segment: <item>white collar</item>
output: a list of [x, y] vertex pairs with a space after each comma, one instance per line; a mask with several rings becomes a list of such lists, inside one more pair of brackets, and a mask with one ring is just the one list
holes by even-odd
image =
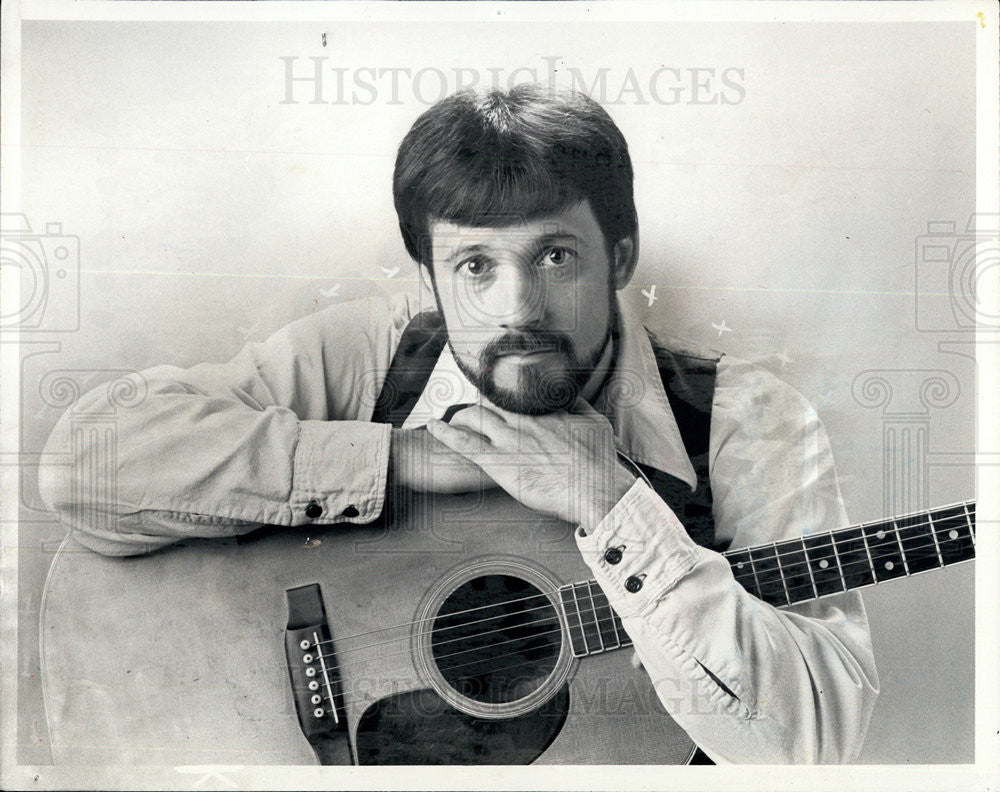
[[[619, 340], [615, 369], [603, 387], [594, 406], [608, 418], [614, 428], [619, 448], [633, 460], [670, 474], [688, 484], [693, 491], [697, 484], [697, 476], [686, 450], [664, 389], [650, 339], [638, 319], [618, 296]], [[450, 347], [446, 345], [412, 411], [402, 425], [404, 429], [420, 428], [433, 418], [441, 419], [450, 405], [472, 403], [493, 406], [464, 375], [458, 367]]]

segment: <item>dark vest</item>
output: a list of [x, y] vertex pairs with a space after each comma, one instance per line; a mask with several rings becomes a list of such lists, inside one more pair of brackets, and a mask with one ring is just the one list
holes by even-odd
[[[686, 483], [667, 473], [646, 465], [640, 465], [655, 490], [677, 515], [694, 541], [702, 546], [722, 550], [716, 545], [708, 465], [711, 410], [719, 355], [672, 350], [661, 345], [653, 334], [649, 332], [662, 382], [687, 452], [697, 475], [697, 488], [692, 492]], [[435, 366], [447, 340], [446, 330], [440, 314], [435, 311], [426, 311], [414, 317], [404, 330], [374, 409], [372, 420], [400, 428], [413, 409]]]

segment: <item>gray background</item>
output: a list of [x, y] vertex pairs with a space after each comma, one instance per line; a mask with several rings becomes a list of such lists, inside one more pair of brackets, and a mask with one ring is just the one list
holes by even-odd
[[[419, 112], [440, 93], [435, 72], [424, 73], [422, 102], [403, 73], [395, 97], [389, 76], [351, 102], [350, 83], [359, 68], [440, 68], [454, 86], [453, 69], [498, 70], [503, 84], [518, 66], [571, 82], [574, 67], [590, 86], [606, 67], [603, 99], [627, 137], [635, 164], [642, 244], [639, 270], [625, 294], [651, 327], [761, 363], [798, 388], [815, 405], [830, 434], [851, 521], [881, 518], [907, 504], [935, 506], [973, 497], [974, 379], [971, 337], [953, 318], [955, 284], [946, 277], [949, 261], [921, 266], [921, 299], [916, 299], [916, 243], [932, 221], [952, 221], [962, 233], [975, 205], [974, 23], [814, 24], [700, 24], [430, 25], [29, 23], [23, 24], [23, 211], [38, 234], [52, 221], [80, 241], [78, 296], [70, 279], [52, 299], [40, 329], [22, 336], [22, 450], [40, 451], [61, 409], [45, 401], [45, 375], [70, 368], [88, 388], [125, 370], [223, 360], [296, 317], [340, 300], [417, 288], [399, 237], [389, 189], [395, 146]], [[967, 762], [973, 760], [973, 569], [969, 565], [869, 589], [865, 595], [883, 688], [862, 759], [866, 762]], [[62, 530], [37, 497], [34, 468], [22, 474], [20, 556], [19, 763], [46, 763], [49, 752], [38, 683], [37, 614], [44, 575]], [[296, 87], [297, 104], [286, 104], [282, 56], [299, 56], [296, 68], [305, 75], [309, 56], [325, 57], [326, 104], [310, 104], [311, 88]], [[723, 69], [743, 69], [741, 102], [696, 105], [689, 69], [714, 69], [710, 92], [741, 98], [719, 82]], [[679, 68], [687, 84], [676, 104], [658, 104], [647, 89], [651, 74], [663, 66]], [[891, 423], [925, 431], [923, 448], [887, 457], [883, 429]], [[855, 379], [877, 370], [893, 391], [884, 403], [859, 397]], [[921, 399], [921, 385], [935, 370], [946, 384], [946, 399]], [[347, 101], [337, 105], [334, 66], [345, 69]], [[640, 88], [620, 96], [630, 66]], [[659, 300], [650, 307], [640, 291], [655, 284]], [[936, 226], [946, 248], [956, 241]]]

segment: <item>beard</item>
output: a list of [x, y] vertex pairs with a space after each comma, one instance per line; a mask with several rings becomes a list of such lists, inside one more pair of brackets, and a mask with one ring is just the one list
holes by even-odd
[[[612, 289], [611, 294], [608, 325], [602, 341], [584, 357], [579, 356], [570, 337], [566, 334], [532, 330], [510, 332], [488, 342], [478, 354], [478, 367], [473, 367], [457, 353], [449, 337], [448, 342], [458, 367], [470, 382], [493, 404], [506, 411], [527, 415], [540, 415], [570, 408], [595, 370], [613, 336], [613, 330], [617, 324], [617, 307]], [[528, 353], [544, 351], [556, 354], [564, 363], [560, 366], [527, 363], [518, 367], [516, 385], [512, 387], [498, 385], [495, 376], [495, 364], [502, 356], [513, 353]]]

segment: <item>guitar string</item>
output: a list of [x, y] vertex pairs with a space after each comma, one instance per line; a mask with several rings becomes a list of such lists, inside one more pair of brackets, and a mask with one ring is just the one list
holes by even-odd
[[[776, 542], [771, 545], [776, 551], [780, 545], [796, 544], [800, 546], [785, 553], [777, 552], [770, 553], [767, 557], [752, 559], [756, 561], [766, 561], [770, 559], [803, 555], [804, 551], [801, 546], [801, 539], [787, 539]], [[560, 589], [552, 591], [535, 594], [509, 600], [499, 603], [492, 603], [485, 605], [454, 612], [448, 616], [460, 615], [491, 607], [498, 604], [508, 605], [557, 593]], [[808, 539], [812, 537], [818, 537], [827, 545], [832, 547], [849, 542], [857, 542], [861, 536], [847, 537], [839, 539], [831, 538], [835, 532], [826, 533], [812, 534], [803, 536], [802, 539]], [[347, 640], [385, 631], [413, 626], [417, 622], [411, 622], [402, 624], [368, 631], [347, 636], [340, 640]], [[767, 548], [768, 544], [751, 548], [741, 548], [721, 553], [726, 559], [757, 549]], [[968, 522], [964, 514], [940, 518], [944, 520], [962, 520], [962, 527], [967, 527]], [[939, 527], [935, 526], [935, 534], [948, 527], [944, 526]], [[814, 546], [810, 552], [814, 552], [822, 547]], [[851, 529], [860, 531], [864, 524]], [[974, 516], [974, 507], [972, 512], [969, 517]], [[942, 507], [948, 509], [954, 507]]]
[[[322, 700], [331, 704], [335, 707], [344, 707], [361, 704], [374, 700], [363, 695], [355, 698], [348, 698], [345, 690], [334, 691], [333, 696], [322, 695]], [[535, 667], [538, 661], [527, 659], [521, 662], [491, 668], [491, 671], [507, 671], [521, 667]], [[455, 681], [471, 680], [477, 678], [473, 676], [460, 677]], [[533, 651], [539, 647], [524, 649], [525, 652]], [[515, 653], [508, 653], [497, 657], [508, 656]], [[537, 674], [532, 676], [532, 680], [537, 679]], [[513, 698], [511, 702], [519, 700]], [[456, 688], [456, 692], [462, 693]]]
[[[455, 616], [473, 612], [501, 605], [510, 605], [520, 602], [543, 597], [547, 599], [549, 595], [556, 594], [565, 587], [552, 591], [539, 593], [509, 600], [498, 603], [492, 603], [485, 605], [454, 612], [447, 616]], [[814, 546], [811, 551], [804, 550], [800, 547], [785, 553], [773, 553], [766, 557], [758, 558], [754, 558], [750, 554], [747, 561], [754, 562], [765, 562], [771, 559], [779, 559], [783, 557], [794, 556], [803, 556], [808, 552], [815, 553], [817, 549], [824, 549]], [[384, 628], [380, 628], [343, 637], [337, 640], [350, 640], [356, 638], [381, 632], [387, 632], [392, 630], [411, 627], [419, 622], [411, 622]], [[832, 548], [836, 549], [838, 543], [845, 544], [848, 542], [856, 542], [861, 538], [860, 535], [833, 541], [827, 540], [827, 544]], [[743, 553], [747, 553], [749, 549], [738, 549], [721, 554], [728, 559]], [[960, 519], [964, 522], [962, 527], [967, 527], [965, 515], [952, 515], [942, 520], [956, 520]], [[801, 544], [800, 540], [795, 539], [791, 540], [785, 540], [775, 543], [774, 547], [777, 549], [778, 545], [789, 543], [796, 544]], [[912, 552], [932, 545], [922, 545], [913, 547], [907, 552]], [[826, 540], [827, 536], [823, 534], [815, 534], [809, 536], [818, 536]], [[941, 526], [941, 529], [936, 528], [935, 533], [948, 528], [948, 526]], [[808, 559], [805, 561], [797, 561], [798, 564], [808, 563]], [[730, 565], [736, 569], [738, 562]], [[835, 553], [829, 557], [834, 558], [837, 554]], [[825, 559], [821, 557], [817, 562]], [[863, 558], [859, 563], [865, 562]], [[970, 518], [975, 515], [969, 514]], [[905, 541], [912, 541], [912, 539], [908, 539]], [[460, 624], [455, 626], [464, 626]], [[468, 624], [476, 622], [468, 622]]]
[[[604, 638], [599, 625], [613, 622], [617, 615], [612, 611], [610, 616], [593, 619], [588, 616], [585, 623], [582, 611], [578, 615], [581, 630], [586, 634], [586, 628], [597, 628], [599, 636]], [[371, 648], [376, 645], [382, 645], [404, 641], [408, 641], [410, 636], [404, 636], [383, 642], [377, 644], [339, 649], [335, 652], [325, 654], [321, 649], [317, 654], [325, 659], [335, 659], [338, 655], [352, 651]], [[537, 633], [529, 636], [509, 639], [491, 644], [487, 644], [473, 649], [439, 655], [438, 660], [444, 659], [459, 654], [463, 654], [469, 651], [481, 651], [517, 640], [526, 640], [549, 633]], [[814, 590], [818, 591], [818, 587], [814, 588], [811, 581], [795, 586], [787, 587], [788, 594], [804, 590], [808, 593]], [[610, 608], [606, 595], [598, 589], [597, 593], [598, 597], [602, 598], [603, 602], [593, 598], [593, 593], [590, 598], [595, 608]], [[399, 651], [381, 655], [371, 660], [381, 660], [387, 657], [409, 653], [410, 649], [408, 647]], [[843, 566], [860, 565], [865, 565], [869, 571], [875, 572], [865, 558], [854, 562], [850, 562]], [[475, 633], [460, 639], [452, 639], [447, 642], [454, 642], [458, 640], [467, 640], [485, 634], [499, 631], [495, 629], [482, 633]], [[523, 610], [492, 617], [488, 620], [506, 618], [528, 612], [528, 610]], [[543, 621], [551, 621], [551, 617], [546, 617], [546, 619], [514, 625], [519, 628]], [[873, 580], [860, 585], [865, 586], [874, 585], [881, 581], [873, 573]], [[781, 607], [790, 603], [781, 603], [776, 596], [770, 604]], [[422, 633], [416, 633], [413, 637], [432, 634], [437, 631], [433, 629]], [[327, 669], [332, 672], [340, 669], [343, 664], [335, 664]], [[923, 559], [936, 558], [938, 553], [934, 552], [922, 556]], [[562, 623], [559, 627], [550, 632], [562, 632]], [[758, 598], [764, 600], [763, 592], [758, 590]], [[808, 601], [815, 598], [811, 595], [800, 601]], [[552, 607], [550, 604], [529, 610], [538, 610], [545, 607]], [[934, 545], [926, 544], [921, 547], [928, 549]], [[839, 591], [832, 591], [827, 594], [843, 593]], [[904, 572], [903, 577], [913, 573]], [[776, 592], [786, 590], [774, 588]], [[913, 561], [921, 560], [914, 556]], [[311, 648], [317, 647], [314, 643]]]
[[[787, 574], [783, 575], [785, 582], [779, 589], [780, 580], [771, 584], [775, 594], [773, 604], [777, 605], [796, 604], [779, 602], [781, 592], [787, 591], [790, 599], [793, 592], [798, 593], [804, 590], [808, 595], [812, 590], [819, 596], [826, 596], [818, 593], [819, 586], [813, 586], [814, 578], [805, 579], [806, 574], [800, 572], [797, 576], [804, 579], [802, 583], [797, 585], [789, 586], [787, 585], [795, 575]], [[487, 617], [471, 622], [460, 623], [456, 625], [449, 625], [445, 627], [436, 627], [432, 626], [430, 630], [414, 633], [412, 637], [419, 637], [437, 632], [463, 627], [467, 627], [473, 624], [491, 621], [501, 618], [507, 618], [522, 613], [554, 607], [551, 602], [546, 596], [546, 602], [533, 608], [525, 608], [520, 610]], [[836, 573], [843, 583], [847, 583], [848, 574], [838, 574], [847, 569], [860, 566], [864, 567], [864, 571], [871, 573], [874, 579], [871, 583], [867, 582], [858, 584], [864, 586], [878, 582], [877, 571], [869, 561], [866, 553], [866, 557], [851, 561], [842, 558], [839, 570], [831, 565], [828, 569]], [[915, 563], [930, 559], [935, 559], [940, 561], [938, 549], [938, 545], [926, 544], [909, 548], [908, 558]], [[407, 640], [410, 636], [406, 635], [370, 644], [338, 648], [337, 653], [344, 653], [365, 650], [379, 646], [394, 643], [403, 640]], [[596, 592], [598, 599], [594, 599], [595, 592], [593, 586], [588, 586], [587, 597], [583, 600], [585, 608], [588, 599], [597, 607], [609, 607], [606, 595], [598, 588]], [[516, 602], [525, 600], [529, 598], [523, 598], [508, 602], [494, 603], [480, 608], [501, 607]], [[920, 556], [915, 555], [916, 551], [925, 549], [929, 550], [934, 546], [934, 552], [930, 552]], [[759, 598], [764, 599], [764, 592], [759, 585], [753, 587], [757, 589], [756, 593]], [[318, 648], [319, 645], [333, 643], [334, 639], [330, 639], [311, 646]], [[336, 639], [338, 643], [349, 640], [349, 638]], [[753, 594], [751, 587], [747, 584], [746, 589], [749, 593]], [[900, 566], [904, 570], [903, 575], [912, 574], [907, 572], [905, 566]], [[797, 601], [805, 601], [814, 597], [809, 596]], [[413, 626], [422, 622], [413, 622], [408, 625], [401, 626]], [[537, 598], [544, 595], [538, 594], [530, 598]], [[799, 561], [798, 565], [804, 565], [806, 561]], [[734, 577], [739, 577], [734, 569]], [[385, 628], [385, 632], [394, 628]], [[333, 655], [324, 654], [325, 658]], [[850, 574], [855, 574], [853, 568]], [[571, 616], [571, 611], [566, 613]], [[599, 601], [603, 597], [603, 602]], [[902, 575], [893, 575], [897, 577]]]
[[[462, 652], [452, 653], [440, 656], [435, 660], [440, 660], [470, 651], [486, 648], [492, 648], [506, 643], [510, 643], [516, 641], [527, 641], [551, 634], [563, 632], [561, 625], [560, 627], [553, 630], [534, 633], [523, 637], [508, 639], [508, 640], [468, 650]], [[521, 652], [534, 651], [539, 648], [549, 648], [547, 647], [522, 647], [520, 650], [504, 653], [500, 655], [493, 655], [488, 658], [482, 658], [464, 663], [441, 667], [441, 671], [449, 670], [486, 661], [492, 662], [498, 658], [507, 656]], [[611, 616], [597, 619], [589, 621], [586, 626], [596, 630], [599, 637], [603, 639], [604, 633], [600, 625], [613, 621], [616, 615], [613, 611]], [[631, 640], [626, 643], [619, 643], [614, 646], [606, 648], [602, 648], [601, 652], [608, 651], [612, 651], [622, 648], [626, 648], [632, 645]], [[531, 660], [524, 663], [491, 668], [492, 671], [508, 670], [519, 665], [527, 665]], [[334, 696], [340, 696], [343, 701], [344, 707], [348, 703], [345, 692], [342, 690], [334, 693]], [[874, 585], [878, 583], [878, 579], [866, 585]], [[359, 703], [365, 699], [363, 698], [357, 700], [353, 703]], [[330, 697], [324, 696], [324, 700], [331, 701]], [[331, 657], [334, 655], [323, 655], [326, 657]], [[798, 588], [808, 587], [812, 586], [804, 586]], [[409, 651], [404, 650], [403, 654]]]
[[[509, 656], [513, 654], [521, 654], [548, 647], [522, 647], [518, 650], [504, 653], [486, 658], [481, 658], [463, 663], [440, 667], [442, 671], [449, 670], [485, 662], [492, 662], [499, 658]], [[612, 612], [611, 616], [590, 621], [586, 626], [596, 630], [598, 635], [603, 638], [604, 632], [599, 625], [613, 621], [616, 615]], [[554, 630], [532, 634], [522, 638], [517, 638], [495, 644], [486, 645], [492, 647], [519, 640], [525, 641], [541, 637], [545, 635], [563, 631], [561, 627]], [[504, 666], [490, 668], [492, 672], [508, 670], [524, 665], [533, 665], [535, 661], [526, 660], [525, 662]], [[362, 703], [365, 697], [349, 702], [345, 691], [341, 690], [334, 693], [334, 698], [339, 696], [342, 700], [342, 705], [345, 706], [349, 703]], [[612, 647], [602, 648], [601, 652], [612, 651], [622, 648], [627, 648], [632, 645], [631, 640], [626, 643], [620, 643]], [[449, 655], [444, 655], [435, 660], [444, 659], [459, 653], [453, 653]], [[336, 702], [327, 696], [322, 697], [336, 706]], [[879, 580], [875, 580], [867, 585], [876, 585]], [[471, 679], [475, 677], [460, 677], [459, 680]], [[588, 655], [597, 653], [588, 651]]]
[[[444, 666], [438, 664], [438, 669], [444, 674], [445, 671], [452, 671], [459, 668], [463, 668], [485, 662], [491, 662], [494, 660], [525, 652], [537, 651], [541, 649], [547, 649], [551, 650], [557, 648], [550, 644], [549, 645], [529, 646], [495, 655], [486, 658], [476, 659]], [[560, 631], [547, 631], [536, 634], [533, 638], [541, 638], [548, 635], [552, 635]]]
[[[526, 653], [551, 648], [547, 646], [535, 646], [496, 655], [487, 660], [493, 661], [501, 658], [522, 655]], [[526, 660], [522, 662], [497, 666], [491, 666], [488, 670], [492, 673], [507, 671], [513, 668], [537, 664], [538, 660]], [[335, 703], [335, 699], [339, 696], [342, 700], [340, 705], [345, 706], [349, 703], [346, 692], [342, 690], [334, 693], [334, 698], [324, 695], [322, 699]], [[446, 667], [440, 670], [451, 670], [472, 665], [484, 661], [478, 660]], [[476, 679], [474, 675], [459, 677], [454, 681]], [[355, 699], [352, 703], [358, 703], [364, 699]]]
[[[440, 672], [450, 671], [486, 662], [492, 663], [501, 658], [513, 655], [521, 655], [542, 649], [549, 649], [549, 646], [524, 646], [512, 651], [450, 665], [438, 665]], [[488, 645], [490, 649], [506, 643], [511, 643], [515, 641], [528, 641], [561, 631], [560, 629], [531, 634], [521, 638], [515, 638], [505, 641]], [[534, 665], [536, 661], [526, 659], [523, 662], [499, 666], [490, 666], [487, 670], [492, 673], [505, 671], [522, 666]], [[346, 691], [341, 690], [334, 693], [334, 699], [324, 695], [324, 700], [336, 705], [335, 699], [338, 695], [342, 700], [342, 706], [346, 706], [348, 702]], [[604, 631], [600, 628], [600, 624], [614, 619], [614, 613], [613, 615], [586, 625], [597, 629], [597, 634], [603, 638]], [[620, 644], [606, 649], [602, 648], [601, 653], [631, 646], [630, 642], [626, 644]], [[462, 653], [451, 653], [434, 659], [438, 661]], [[475, 676], [458, 677], [457, 681], [475, 679]], [[360, 703], [364, 699], [358, 699], [352, 703]]]
[[[755, 558], [747, 551], [755, 548], [734, 550], [721, 554], [728, 559], [744, 553], [748, 553], [748, 560], [741, 563], [750, 563], [752, 572], [756, 562], [765, 563], [775, 559], [786, 558], [790, 556], [795, 556], [800, 559], [792, 563], [799, 565], [807, 565], [811, 569], [825, 558], [809, 559], [808, 554], [813, 554], [820, 549], [824, 549], [828, 546], [836, 551], [838, 543], [857, 542], [861, 539], [860, 535], [839, 540], [827, 540], [826, 534], [814, 534], [802, 538], [807, 539], [811, 536], [817, 536], [823, 538], [826, 542], [823, 547], [814, 547], [810, 549], [801, 547], [783, 553], [779, 552], [772, 553], [765, 557]], [[505, 606], [540, 598], [544, 598], [548, 601], [549, 595], [555, 595], [566, 588], [562, 587], [552, 591], [542, 592], [497, 603], [492, 603], [447, 614], [448, 618], [494, 607]], [[346, 641], [373, 634], [411, 627], [421, 622], [415, 621], [383, 628], [376, 629], [339, 638], [338, 641]], [[941, 524], [933, 526], [936, 534], [943, 530], [949, 530], [949, 526], [943, 524], [944, 520], [961, 520], [964, 527], [969, 527], [967, 517], [963, 514], [949, 516], [941, 519]], [[960, 535], [955, 540], [939, 538], [937, 545], [933, 542], [904, 549], [905, 553], [911, 553], [925, 548], [938, 547], [941, 541], [956, 541], [962, 537]], [[781, 545], [788, 543], [801, 544], [800, 539], [782, 540], [774, 544], [775, 551]], [[445, 627], [438, 629], [451, 629], [476, 623], [476, 620]], [[890, 545], [895, 543], [883, 537], [879, 541]], [[735, 575], [740, 561], [731, 564]], [[319, 644], [332, 643], [334, 639], [330, 639]], [[868, 563], [866, 558], [855, 563]], [[904, 540], [900, 536], [900, 541], [910, 542], [912, 538]], [[383, 643], [393, 642], [400, 639], [391, 639]], [[850, 562], [846, 565], [841, 562], [841, 567], [849, 565], [856, 562]], [[485, 621], [495, 617], [489, 617], [477, 621]], [[904, 529], [918, 526], [903, 526]], [[969, 518], [975, 515], [970, 511]], [[835, 554], [828, 557], [835, 558]], [[370, 648], [367, 646], [358, 648]], [[371, 644], [373, 646], [382, 644]]]
[[[377, 644], [365, 645], [343, 649], [337, 648], [335, 652], [325, 653], [321, 649], [317, 653], [317, 658], [334, 659], [339, 655], [346, 654], [353, 651], [364, 650], [379, 646], [402, 642], [409, 642], [410, 636], [403, 636], [381, 642]], [[488, 631], [476, 633], [456, 639], [450, 639], [445, 643], [466, 640], [502, 630], [526, 627], [544, 621], [550, 621], [554, 619], [560, 626], [557, 631], [562, 629], [557, 614], [555, 616], [514, 625], [507, 627], [503, 627]], [[381, 654], [371, 660], [381, 660], [387, 657], [391, 657], [409, 653], [411, 649], [408, 647], [399, 651]], [[490, 618], [498, 619], [529, 612], [525, 610]], [[433, 629], [422, 633], [414, 633], [413, 638], [433, 634], [437, 631]], [[328, 666], [328, 671], [332, 672], [340, 669], [342, 664]], [[544, 608], [555, 610], [550, 603], [531, 610], [538, 610]], [[443, 655], [439, 657], [448, 657], [452, 654], [460, 654], [468, 650], [463, 650], [459, 652]], [[478, 648], [485, 649], [496, 644], [487, 644]], [[303, 651], [308, 651], [317, 645], [313, 644], [309, 649]], [[605, 618], [614, 619], [614, 615]], [[363, 659], [355, 662], [367, 662]], [[611, 607], [607, 604], [600, 607]]]
[[[461, 663], [445, 666], [439, 666], [440, 671], [452, 671], [459, 668], [484, 662], [492, 662], [497, 659], [515, 654], [521, 654], [549, 647], [522, 647], [517, 650]], [[519, 640], [524, 641], [562, 631], [558, 629], [545, 632], [537, 633], [521, 638], [517, 638], [495, 644], [487, 645], [491, 648], [502, 644]], [[603, 631], [598, 625], [614, 620], [614, 614], [611, 616], [588, 623], [587, 627], [596, 628], [598, 635], [603, 636]], [[526, 660], [526, 662], [490, 668], [492, 672], [508, 670], [524, 665], [534, 664], [535, 661]], [[602, 651], [613, 651], [620, 648], [627, 648], [632, 645], [630, 640], [629, 642], [604, 649]], [[342, 690], [334, 693], [334, 697], [339, 696], [343, 701], [344, 707], [349, 703], [346, 697], [346, 693]], [[436, 658], [438, 660], [453, 656], [459, 653], [454, 653]], [[324, 696], [324, 700], [332, 701], [329, 696]], [[471, 679], [475, 677], [461, 677], [459, 679]], [[353, 703], [359, 703], [364, 699], [358, 699]]]
[[[494, 621], [504, 618], [508, 618], [535, 611], [548, 609], [555, 611], [555, 606], [547, 597], [544, 603], [530, 608], [525, 608], [515, 611], [506, 611], [500, 614], [486, 617], [475, 621], [461, 623], [444, 627], [434, 627], [428, 631], [412, 633], [412, 637], [420, 637], [450, 630], [460, 627], [465, 627], [484, 622]], [[404, 636], [369, 644], [347, 647], [343, 649], [338, 648], [337, 652], [350, 652], [370, 649], [404, 640], [410, 636]], [[318, 644], [313, 644], [310, 648], [324, 644], [332, 643], [339, 638], [326, 641], [322, 641]], [[449, 640], [439, 643], [447, 643], [466, 639], [470, 636], [466, 636]], [[504, 602], [494, 604], [494, 607], [503, 607], [509, 603]], [[488, 630], [474, 635], [486, 634], [496, 630]], [[410, 626], [423, 623], [421, 622], [413, 622]], [[431, 621], [431, 618], [423, 621]], [[330, 655], [322, 655], [326, 657]]]
[[[538, 606], [530, 609], [525, 609], [512, 613], [504, 613], [483, 621], [500, 620], [541, 610], [549, 610], [553, 611], [553, 616], [545, 616], [541, 619], [504, 626], [498, 627], [493, 629], [474, 633], [474, 637], [478, 638], [482, 636], [507, 629], [512, 629], [526, 627], [540, 622], [558, 620], [558, 616], [551, 604]], [[445, 644], [453, 643], [466, 640], [472, 636], [462, 636], [458, 637], [436, 642], [434, 646], [441, 646]], [[440, 631], [436, 628], [431, 631], [435, 634]]]
[[[492, 662], [500, 658], [545, 649], [555, 649], [551, 644], [546, 646], [528, 646], [488, 657], [444, 666], [438, 665], [437, 661], [462, 653], [454, 653], [434, 658], [440, 672], [448, 671], [484, 662]], [[556, 629], [538, 632], [522, 638], [516, 638], [488, 645], [491, 648], [516, 641], [527, 641], [563, 632], [560, 627]], [[533, 660], [506, 666], [493, 666], [488, 670], [492, 672], [505, 670], [527, 664]], [[629, 641], [608, 648], [602, 651], [613, 651], [617, 649], [629, 647], [633, 644]], [[334, 693], [334, 697], [339, 696], [344, 700], [342, 704], [347, 705], [346, 693], [343, 689]], [[323, 696], [326, 701], [333, 701], [327, 696]], [[469, 679], [473, 677], [461, 677], [458, 679]], [[353, 702], [357, 703], [364, 699], [358, 699]], [[600, 619], [602, 623], [610, 619]]]
[[[541, 631], [522, 637], [515, 638], [475, 648], [477, 650], [488, 648], [493, 648], [517, 641], [529, 641], [551, 635], [562, 634], [561, 626], [554, 629]], [[507, 656], [517, 652], [508, 652], [499, 655], [495, 655], [449, 666], [437, 666], [442, 671], [449, 670], [481, 662], [490, 662], [499, 657]], [[440, 661], [463, 653], [457, 652], [434, 657], [435, 665]], [[626, 648], [631, 645], [631, 640], [627, 643], [623, 642], [604, 651], [612, 651], [619, 648]], [[408, 649], [402, 651], [380, 656], [379, 660], [390, 656], [410, 653]], [[603, 624], [612, 620], [614, 616], [600, 619]], [[534, 651], [529, 647], [524, 647], [522, 651]], [[346, 695], [342, 690], [340, 696]], [[544, 648], [555, 648], [554, 646]]]

